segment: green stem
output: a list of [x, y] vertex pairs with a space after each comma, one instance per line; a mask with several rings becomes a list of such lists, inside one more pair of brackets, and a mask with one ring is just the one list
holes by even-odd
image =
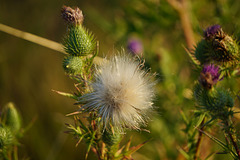
[[196, 145], [196, 149], [194, 157], [194, 160], [198, 160], [197, 159], [199, 156], [201, 143], [203, 138], [203, 132], [201, 132], [204, 130], [204, 126], [205, 120], [207, 118], [204, 117], [200, 125], [202, 127], [200, 129], [201, 131], [199, 131], [198, 139]]
[[18, 160], [18, 149], [16, 145], [15, 145], [13, 149], [13, 156], [14, 160]]
[[4, 160], [10, 160], [6, 153], [4, 151], [3, 156]]

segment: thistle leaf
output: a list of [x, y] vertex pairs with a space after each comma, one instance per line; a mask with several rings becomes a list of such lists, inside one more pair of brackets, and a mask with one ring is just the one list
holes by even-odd
[[200, 116], [196, 124], [197, 129], [199, 126], [202, 127], [202, 126], [200, 126], [203, 121], [206, 115], [205, 113], [201, 115]]
[[88, 144], [87, 151], [85, 156], [85, 160], [87, 159], [89, 152], [94, 142], [96, 132], [95, 130], [92, 134], [91, 138]]
[[236, 153], [230, 148], [229, 147], [228, 145], [227, 145], [223, 142], [215, 137], [211, 135], [206, 132], [202, 131], [203, 130], [197, 129], [204, 134], [220, 146], [226, 151], [230, 153], [233, 158], [238, 159], [238, 157]]
[[71, 98], [77, 100], [78, 100], [78, 97], [70, 93], [63, 92], [55, 90], [51, 90], [59, 94], [60, 95]]
[[178, 146], [177, 149], [186, 159], [189, 159], [190, 157], [187, 152], [182, 149], [182, 148]]
[[190, 52], [192, 51], [190, 51], [185, 47], [183, 45], [183, 47], [192, 61], [195, 65], [195, 66], [199, 66], [200, 65], [200, 61], [195, 57], [193, 53]]
[[130, 139], [127, 144], [124, 152], [117, 157], [115, 157], [116, 160], [124, 158], [131, 157], [132, 154], [138, 150], [144, 145], [148, 142], [150, 141], [148, 140], [136, 146], [134, 146], [130, 148], [129, 149], [130, 143]]

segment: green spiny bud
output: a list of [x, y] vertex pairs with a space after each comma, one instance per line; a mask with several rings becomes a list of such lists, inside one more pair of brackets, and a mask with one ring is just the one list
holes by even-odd
[[68, 74], [81, 74], [84, 68], [84, 63], [81, 57], [73, 56], [70, 56], [66, 57], [63, 61], [63, 67]]
[[199, 84], [196, 84], [194, 88], [194, 96], [197, 103], [200, 107], [206, 111], [208, 111], [213, 117], [221, 119], [227, 118], [232, 112], [231, 111], [232, 106], [233, 108], [234, 102], [234, 101], [232, 97], [231, 96], [230, 92], [220, 88], [209, 90], [205, 89], [204, 87]]
[[0, 126], [0, 150], [4, 150], [8, 147], [13, 143], [13, 136], [11, 130], [9, 128]]
[[78, 25], [80, 26], [71, 26], [69, 29], [69, 31], [67, 37], [65, 37], [64, 41], [64, 45], [65, 51], [71, 55], [76, 56], [85, 56], [89, 54], [94, 50], [95, 46], [95, 41], [93, 35], [86, 30], [82, 25]]
[[116, 133], [111, 130], [107, 130], [105, 129], [103, 133], [102, 138], [103, 142], [109, 146], [109, 147], [113, 146], [118, 143], [119, 143], [121, 137], [119, 133]]
[[16, 108], [15, 109], [15, 105], [11, 102], [9, 102], [3, 109], [2, 116], [4, 124], [10, 128], [13, 133], [15, 133], [20, 130], [21, 126], [21, 119], [19, 114]]

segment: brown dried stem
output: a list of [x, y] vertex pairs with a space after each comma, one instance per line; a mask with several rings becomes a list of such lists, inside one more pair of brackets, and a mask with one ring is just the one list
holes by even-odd
[[190, 22], [189, 14], [188, 1], [186, 0], [167, 0], [168, 2], [179, 14], [180, 19], [181, 23], [185, 38], [187, 45], [187, 46], [189, 50], [194, 49], [195, 41], [193, 32], [192, 27], [191, 20]]

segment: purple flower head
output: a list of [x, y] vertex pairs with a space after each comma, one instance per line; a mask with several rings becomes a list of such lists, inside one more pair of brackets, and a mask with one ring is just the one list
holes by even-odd
[[204, 32], [204, 37], [208, 39], [209, 38], [213, 37], [214, 36], [219, 32], [221, 31], [221, 26], [219, 25], [215, 25], [208, 27]]
[[128, 42], [127, 47], [130, 52], [135, 55], [137, 55], [142, 54], [143, 50], [143, 46], [141, 41], [139, 39], [133, 38], [131, 39], [129, 39]]
[[204, 87], [208, 89], [211, 89], [213, 85], [214, 85], [219, 81], [223, 79], [220, 79], [219, 67], [212, 64], [209, 64], [204, 66], [202, 71], [200, 75], [199, 81], [202, 85]]

